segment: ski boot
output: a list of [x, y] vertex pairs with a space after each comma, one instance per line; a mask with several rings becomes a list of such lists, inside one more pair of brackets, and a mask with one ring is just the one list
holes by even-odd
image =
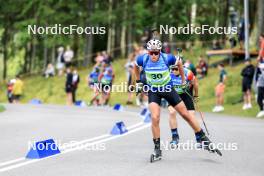
[[178, 146], [179, 140], [179, 136], [177, 135], [178, 136], [173, 136], [172, 138], [172, 142], [171, 140], [170, 145], [171, 149], [176, 149]]
[[155, 148], [153, 153], [151, 154], [150, 161], [151, 163], [155, 161], [161, 160], [162, 155], [162, 151], [159, 149]]
[[211, 142], [209, 138], [205, 135], [203, 131], [199, 132], [200, 134], [200, 136], [198, 137], [196, 136], [197, 143], [198, 142], [201, 146], [200, 147], [212, 153], [216, 153], [220, 156], [222, 156], [222, 153], [215, 147], [214, 143]]

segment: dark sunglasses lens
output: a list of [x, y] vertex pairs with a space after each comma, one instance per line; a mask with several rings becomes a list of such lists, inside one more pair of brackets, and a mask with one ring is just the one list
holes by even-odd
[[151, 55], [155, 54], [153, 55], [159, 55], [159, 52], [150, 52], [150, 56]]

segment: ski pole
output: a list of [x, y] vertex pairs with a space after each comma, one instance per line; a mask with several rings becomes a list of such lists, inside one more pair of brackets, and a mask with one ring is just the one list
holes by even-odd
[[184, 90], [187, 95], [191, 98], [195, 106], [195, 109], [199, 114], [201, 118], [206, 131], [209, 137], [209, 134], [210, 136], [208, 129], [204, 120], [204, 118], [203, 114], [200, 110], [198, 105], [194, 100], [192, 96], [185, 90]]

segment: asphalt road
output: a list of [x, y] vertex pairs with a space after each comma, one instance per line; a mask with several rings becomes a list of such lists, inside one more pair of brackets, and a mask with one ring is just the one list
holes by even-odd
[[[170, 139], [170, 132], [168, 122], [168, 113], [163, 109], [161, 121], [161, 136], [163, 143], [163, 156], [162, 160], [154, 163], [149, 162], [150, 154], [152, 153], [153, 147], [151, 135], [150, 124], [142, 123], [142, 118], [139, 117], [140, 108], [125, 108], [125, 111], [121, 112], [114, 111], [110, 108], [88, 108], [72, 107], [53, 105], [6, 105], [6, 111], [0, 114], [0, 176], [28, 176], [32, 175], [47, 176], [59, 175], [68, 176], [78, 176], [97, 175], [101, 176], [146, 175], [182, 175], [186, 176], [201, 175], [205, 176], [218, 175], [262, 176], [264, 172], [263, 164], [264, 160], [263, 148], [264, 142], [264, 121], [257, 119], [230, 117], [224, 115], [205, 113], [206, 122], [209, 129], [211, 139], [218, 144], [222, 144], [224, 148], [222, 157], [202, 150], [169, 150], [166, 146]], [[51, 137], [61, 144], [71, 143], [73, 141], [79, 142], [78, 148], [74, 148], [75, 144], [71, 147], [61, 148], [62, 153], [42, 160], [36, 159], [25, 159], [30, 141], [38, 141], [50, 139]], [[178, 118], [179, 126], [180, 139], [182, 143], [192, 143], [194, 140], [194, 135], [190, 127], [180, 117]], [[128, 131], [125, 135], [113, 136], [109, 135], [114, 123], [121, 120], [128, 127]]]

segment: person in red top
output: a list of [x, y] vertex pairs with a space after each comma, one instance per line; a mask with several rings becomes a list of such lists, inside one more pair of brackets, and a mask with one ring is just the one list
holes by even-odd
[[261, 63], [264, 62], [264, 33], [260, 35], [260, 48], [258, 57], [257, 61]]

